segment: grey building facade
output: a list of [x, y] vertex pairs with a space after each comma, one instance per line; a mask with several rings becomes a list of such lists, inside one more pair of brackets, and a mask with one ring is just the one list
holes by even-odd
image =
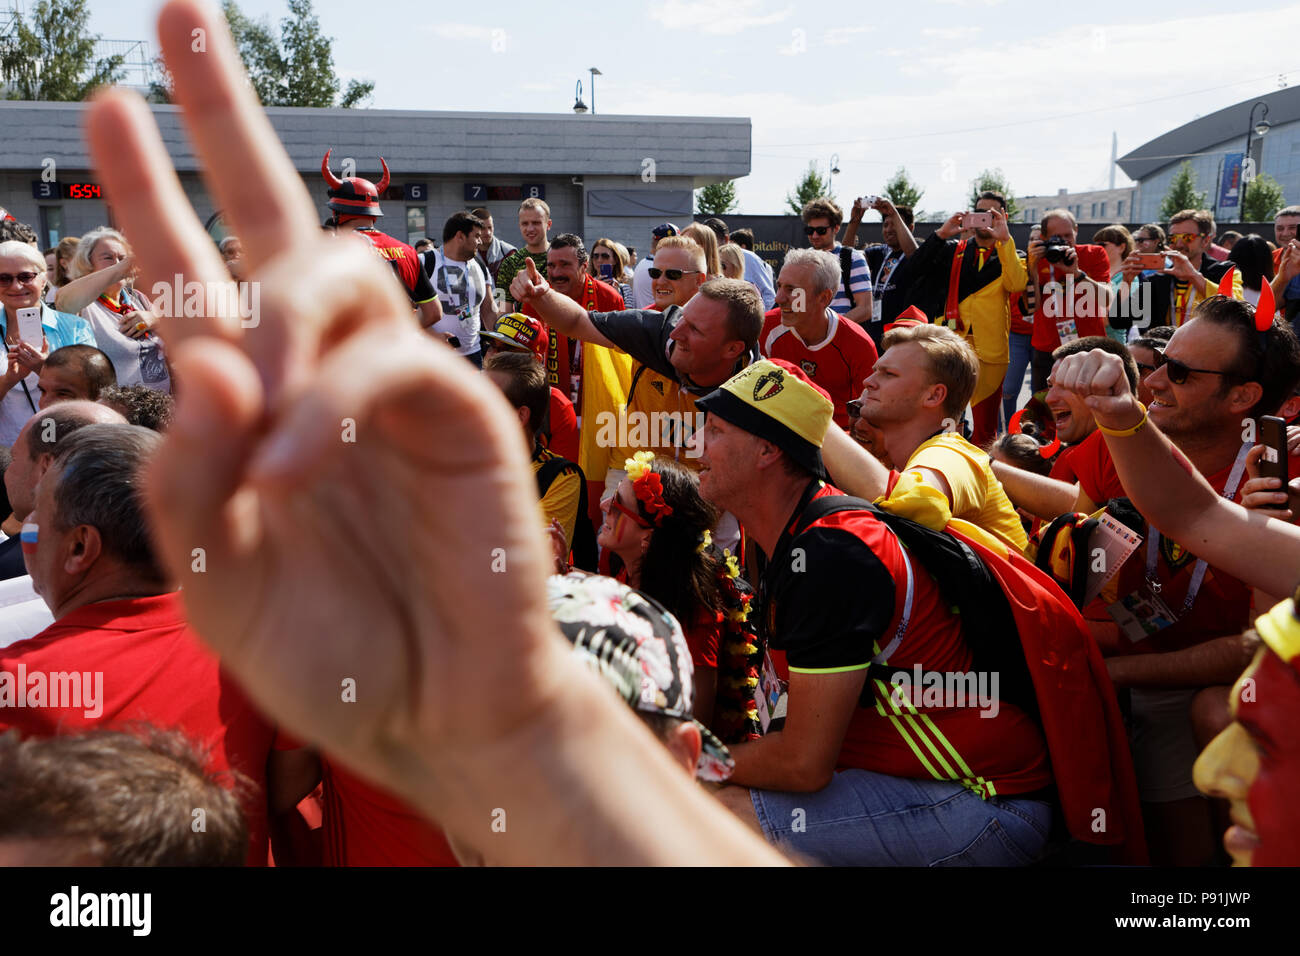
[[[1251, 132], [1251, 153], [1257, 172], [1268, 174], [1278, 181], [1289, 204], [1300, 202], [1300, 86], [1274, 91], [1246, 100], [1189, 122], [1144, 144], [1117, 160], [1121, 169], [1138, 183], [1135, 221], [1157, 221], [1160, 217], [1160, 205], [1183, 161], [1190, 162], [1196, 177], [1196, 190], [1207, 192], [1207, 203], [1222, 222], [1238, 221], [1241, 216], [1240, 206], [1219, 206], [1226, 156], [1244, 152], [1252, 108], [1258, 101], [1267, 105], [1267, 120], [1271, 125], [1264, 137]], [[1256, 124], [1264, 114], [1263, 108], [1254, 110]]]
[[[590, 241], [605, 236], [647, 251], [652, 227], [667, 220], [683, 226], [692, 219], [694, 188], [748, 175], [751, 162], [751, 124], [749, 118], [719, 118], [272, 108], [265, 112], [324, 219], [327, 197], [319, 166], [328, 147], [336, 175], [345, 159], [354, 161], [356, 175], [379, 182], [381, 154], [393, 173], [379, 228], [410, 243], [425, 235], [440, 240], [443, 221], [455, 211], [482, 205], [492, 211], [498, 235], [518, 246], [517, 212], [520, 201], [531, 194], [545, 199], [552, 211], [553, 233], [575, 232]], [[111, 197], [104, 197], [82, 134], [86, 104], [0, 101], [5, 148], [0, 158], [0, 205], [36, 228], [44, 244], [112, 222]], [[202, 221], [207, 222], [218, 212], [198, 173], [198, 163], [175, 106], [152, 105], [154, 117], [189, 200]]]
[[1061, 189], [1054, 195], [1016, 197], [1020, 212], [1020, 221], [1030, 223], [1039, 222], [1047, 211], [1064, 207], [1075, 216], [1076, 222], [1101, 225], [1128, 221], [1133, 217], [1135, 187], [1102, 190], [1073, 192]]

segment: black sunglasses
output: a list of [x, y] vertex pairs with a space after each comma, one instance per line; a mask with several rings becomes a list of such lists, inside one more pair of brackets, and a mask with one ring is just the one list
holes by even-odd
[[21, 284], [28, 284], [35, 280], [38, 274], [34, 272], [23, 272], [16, 274], [0, 273], [0, 288], [7, 287], [16, 280]]
[[818, 227], [806, 226], [804, 230], [805, 234], [809, 236], [815, 234], [820, 236], [824, 235], [830, 231], [830, 227]]
[[680, 280], [684, 275], [691, 274], [699, 274], [701, 270], [690, 270], [670, 269], [662, 270], [651, 266], [647, 271], [652, 279], [657, 279], [664, 276], [673, 281]]
[[847, 412], [850, 419], [856, 419], [861, 416], [862, 402], [860, 399], [847, 401], [846, 406]]
[[1193, 368], [1175, 359], [1167, 357], [1162, 349], [1154, 349], [1155, 363], [1155, 368], [1165, 367], [1170, 382], [1176, 385], [1184, 384], [1188, 379], [1189, 375], [1196, 372], [1219, 375], [1231, 378], [1241, 378], [1237, 373], [1227, 371]]

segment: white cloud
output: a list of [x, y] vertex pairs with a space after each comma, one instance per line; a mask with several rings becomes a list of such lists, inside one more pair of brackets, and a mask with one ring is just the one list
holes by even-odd
[[486, 41], [491, 39], [492, 32], [489, 27], [472, 24], [456, 23], [429, 24], [423, 28], [441, 38], [453, 40], [481, 40]]
[[847, 44], [851, 42], [859, 35], [870, 31], [871, 27], [860, 26], [858, 27], [837, 27], [827, 30], [823, 37], [823, 43], [834, 46]]
[[649, 16], [669, 30], [690, 30], [713, 35], [733, 35], [752, 27], [767, 26], [783, 21], [792, 14], [794, 8], [789, 6], [773, 12], [765, 12], [766, 3], [762, 0], [664, 0], [650, 7]]
[[979, 35], [981, 28], [977, 26], [963, 26], [959, 27], [925, 28], [921, 31], [923, 36], [944, 41], [959, 41], [972, 39]]

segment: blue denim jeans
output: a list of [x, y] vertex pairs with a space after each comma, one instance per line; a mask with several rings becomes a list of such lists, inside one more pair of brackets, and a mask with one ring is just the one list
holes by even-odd
[[1009, 339], [1010, 359], [1002, 389], [1004, 423], [1009, 423], [1017, 408], [1017, 400], [1024, 383], [1026, 370], [1030, 362], [1032, 351], [1030, 334], [1010, 333]]
[[1051, 827], [1052, 809], [1044, 801], [997, 797], [986, 800], [956, 782], [899, 778], [862, 770], [836, 771], [830, 784], [818, 792], [803, 793], [751, 790], [751, 799], [766, 838], [781, 849], [816, 863], [840, 866], [1024, 866], [1034, 863], [1045, 851]]

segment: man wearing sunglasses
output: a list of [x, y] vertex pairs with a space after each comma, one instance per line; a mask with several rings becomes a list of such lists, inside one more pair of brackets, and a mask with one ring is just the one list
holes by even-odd
[[[1145, 542], [1119, 571], [1118, 594], [1151, 605], [1152, 591], [1170, 611], [1173, 623], [1142, 634], [1112, 627], [1107, 640], [1118, 651], [1107, 663], [1115, 686], [1131, 690], [1134, 755], [1143, 801], [1149, 806], [1148, 833], [1154, 864], [1197, 865], [1206, 862], [1215, 842], [1207, 811], [1192, 782], [1191, 769], [1199, 747], [1191, 729], [1192, 698], [1202, 689], [1230, 685], [1250, 659], [1239, 637], [1249, 622], [1252, 590], [1231, 574], [1202, 563], [1188, 549], [1148, 528]], [[1294, 415], [1300, 402], [1289, 397], [1300, 378], [1300, 343], [1287, 325], [1276, 321], [1266, 333], [1255, 332], [1253, 309], [1239, 300], [1216, 296], [1199, 306], [1163, 349], [1155, 350], [1155, 368], [1146, 381], [1153, 397], [1146, 415], [1171, 439], [1181, 455], [1220, 494], [1236, 501], [1245, 482], [1245, 454], [1254, 443], [1254, 433], [1242, 425], [1266, 414]], [[1071, 510], [1088, 511], [1093, 503], [1075, 485], [1062, 485], [1066, 493], [1053, 505], [1028, 507], [1047, 518]], [[1106, 444], [1097, 440], [1089, 456], [1072, 460], [1076, 473], [1116, 471]], [[996, 468], [1017, 504], [1017, 488]], [[1300, 458], [1290, 458], [1291, 474], [1300, 473]]]
[[835, 202], [824, 196], [806, 203], [802, 211], [805, 233], [812, 248], [830, 253], [839, 259], [841, 267], [841, 282], [830, 307], [845, 318], [867, 328], [872, 318], [873, 308], [871, 276], [863, 253], [841, 245], [837, 239], [843, 220], [842, 210]]
[[[1122, 264], [1124, 283], [1130, 283], [1136, 278], [1147, 286], [1145, 300], [1150, 303], [1151, 310], [1148, 324], [1179, 326], [1185, 323], [1200, 303], [1217, 294], [1219, 281], [1233, 267], [1231, 263], [1217, 261], [1208, 254], [1214, 237], [1215, 223], [1212, 215], [1204, 210], [1185, 209], [1171, 217], [1167, 238], [1168, 248], [1164, 251], [1170, 261], [1170, 268], [1158, 271], [1144, 270], [1136, 255], [1144, 250], [1139, 247]], [[1233, 297], [1242, 298], [1242, 283], [1240, 269], [1233, 273]]]
[[633, 271], [632, 287], [633, 291], [633, 302], [626, 305], [639, 309], [648, 309], [654, 305], [655, 299], [648, 270], [654, 265], [654, 259], [659, 245], [664, 238], [680, 236], [680, 231], [673, 223], [663, 223], [652, 229], [652, 239], [649, 254], [638, 261]]

